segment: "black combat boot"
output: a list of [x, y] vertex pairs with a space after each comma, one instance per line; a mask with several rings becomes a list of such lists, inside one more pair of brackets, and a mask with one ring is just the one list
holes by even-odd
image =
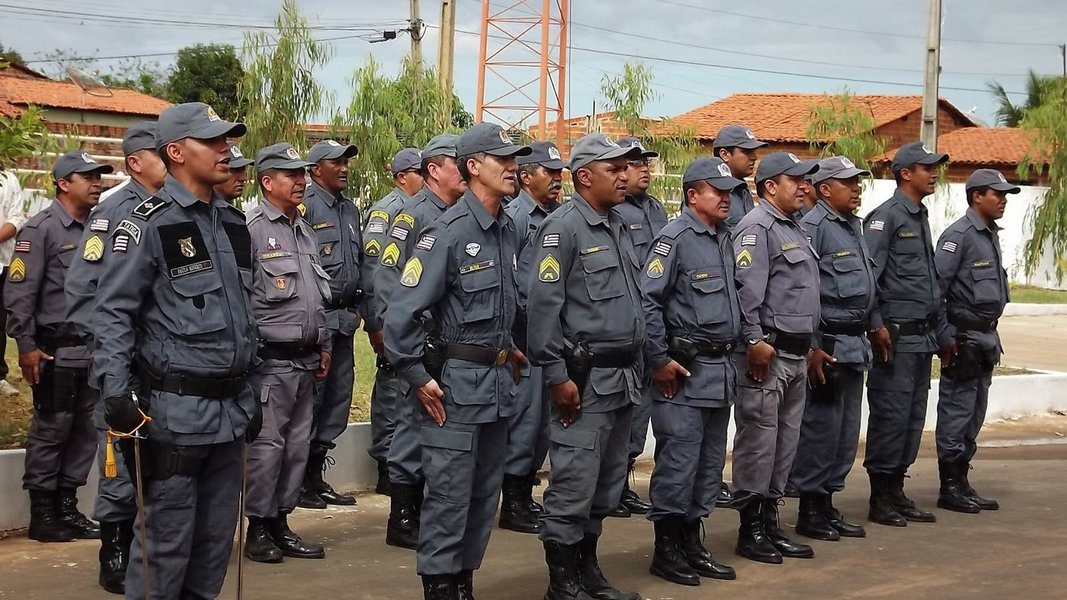
[[862, 538], [866, 537], [866, 531], [862, 526], [846, 521], [841, 512], [834, 507], [832, 499], [832, 492], [823, 496], [823, 510], [826, 517], [831, 526], [837, 531], [841, 537]]
[[251, 561], [263, 563], [278, 563], [283, 561], [283, 551], [277, 547], [271, 536], [271, 519], [256, 517], [249, 517], [244, 549], [245, 555]]
[[543, 542], [545, 553], [545, 560], [549, 570], [549, 585], [544, 596], [544, 600], [593, 600], [593, 598], [582, 589], [578, 574], [578, 545], [565, 545], [558, 542], [549, 540]]
[[904, 482], [906, 475], [905, 470], [900, 470], [890, 475], [890, 482], [889, 493], [894, 507], [906, 520], [916, 522], [926, 522], [931, 523], [936, 522], [936, 516], [932, 513], [919, 509], [915, 503], [904, 494]]
[[377, 472], [378, 476], [375, 491], [378, 494], [388, 496], [390, 495], [390, 484], [387, 461], [383, 460], [379, 460], [377, 463]]
[[960, 461], [959, 473], [962, 479], [964, 492], [981, 510], [999, 510], [999, 503], [996, 499], [980, 496], [974, 489], [969, 482], [969, 472], [972, 464], [968, 461]]
[[721, 564], [714, 560], [710, 552], [702, 543], [702, 519], [695, 519], [684, 522], [682, 530], [681, 549], [691, 568], [703, 577], [726, 580], [736, 579], [736, 573], [732, 567]]
[[424, 594], [424, 600], [455, 600], [458, 598], [453, 575], [423, 575], [422, 579]]
[[304, 482], [300, 489], [297, 506], [301, 508], [321, 510], [327, 508], [326, 502], [315, 492], [310, 488], [310, 484], [305, 474]]
[[540, 528], [537, 516], [528, 510], [530, 499], [527, 492], [526, 483], [529, 477], [504, 474], [502, 486], [502, 499], [499, 525], [502, 528], [522, 533], [539, 534]]
[[325, 481], [324, 476], [326, 469], [335, 462], [327, 455], [328, 449], [321, 446], [313, 446], [309, 454], [305, 477], [305, 484], [309, 491], [315, 493], [327, 504], [345, 506], [351, 506], [356, 504], [356, 499], [352, 496], [338, 493]]
[[629, 459], [628, 471], [620, 501], [620, 505], [626, 508], [632, 514], [645, 514], [652, 508], [650, 504], [643, 501], [637, 493], [637, 492], [631, 489], [629, 483], [634, 474], [635, 468], [635, 459]]
[[894, 506], [889, 492], [890, 480], [891, 475], [882, 473], [868, 472], [870, 483], [870, 490], [868, 519], [873, 522], [884, 525], [899, 527], [907, 527], [907, 520], [898, 512]]
[[28, 532], [28, 538], [41, 542], [66, 542], [73, 541], [77, 537], [75, 532], [60, 520], [57, 509], [56, 492], [41, 490], [29, 490], [30, 504], [30, 520]]
[[456, 593], [455, 597], [459, 600], [474, 600], [473, 589], [473, 570], [463, 570], [458, 574], [453, 576], [453, 580]]
[[779, 500], [771, 498], [762, 500], [763, 505], [762, 512], [765, 533], [773, 546], [780, 552], [783, 557], [809, 559], [815, 556], [812, 546], [791, 541], [779, 524], [778, 506]]
[[717, 508], [733, 508], [734, 497], [727, 483], [724, 480], [721, 485], [720, 491], [715, 502]]
[[824, 494], [800, 494], [798, 517], [795, 529], [798, 534], [811, 538], [826, 541], [836, 541], [840, 540], [840, 534], [830, 523], [823, 509], [823, 502]]
[[100, 566], [98, 582], [104, 590], [114, 594], [124, 594], [125, 588], [125, 574], [129, 559], [130, 542], [132, 541], [132, 531], [133, 521], [121, 521], [115, 522], [101, 521], [101, 547], [99, 553], [99, 562]]
[[76, 539], [99, 539], [101, 534], [99, 526], [88, 518], [78, 510], [78, 502], [75, 489], [60, 489], [57, 493], [57, 511], [60, 521], [75, 533]]
[[690, 586], [696, 586], [700, 584], [700, 578], [696, 571], [692, 568], [681, 549], [681, 528], [684, 524], [684, 517], [678, 516], [670, 516], [654, 522], [655, 537], [652, 561], [649, 569], [650, 573], [673, 583]]
[[417, 548], [419, 535], [418, 510], [417, 502], [418, 488], [413, 485], [393, 483], [392, 488], [390, 512], [387, 523], [386, 544], [413, 550]]
[[287, 520], [288, 512], [280, 512], [277, 518], [270, 522], [270, 529], [271, 537], [274, 543], [286, 557], [310, 559], [321, 559], [326, 557], [323, 545], [303, 541], [288, 525]]
[[533, 488], [537, 486], [539, 480], [535, 471], [528, 475], [525, 481], [525, 492], [528, 502], [529, 510], [536, 515], [540, 515], [544, 510], [544, 506], [533, 499]]
[[641, 596], [636, 593], [626, 593], [617, 589], [606, 580], [599, 566], [596, 552], [598, 540], [598, 536], [587, 533], [578, 545], [577, 568], [579, 582], [582, 589], [590, 596], [596, 600], [641, 600]]
[[940, 484], [937, 507], [961, 513], [978, 514], [981, 510], [966, 493], [959, 470], [960, 462], [938, 461]]
[[737, 543], [735, 553], [739, 556], [758, 562], [770, 564], [783, 564], [783, 558], [781, 554], [768, 539], [764, 530], [764, 523], [762, 517], [762, 503], [759, 498], [752, 497], [742, 502], [734, 502], [740, 513], [740, 522]]

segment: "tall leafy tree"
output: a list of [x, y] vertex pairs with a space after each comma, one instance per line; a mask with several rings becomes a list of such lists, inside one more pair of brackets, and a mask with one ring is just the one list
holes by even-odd
[[1019, 127], [1028, 109], [1040, 106], [1045, 92], [1050, 86], [1054, 86], [1059, 77], [1051, 76], [1042, 76], [1030, 70], [1027, 77], [1026, 88], [1026, 100], [1019, 104], [1013, 103], [1003, 85], [994, 81], [988, 82], [987, 86], [997, 99], [997, 109], [995, 113], [997, 124], [1009, 127]]
[[887, 147], [887, 140], [873, 134], [876, 124], [869, 108], [856, 100], [855, 95], [846, 88], [838, 95], [825, 94], [821, 100], [813, 104], [809, 110], [809, 123], [806, 129], [806, 134], [812, 151], [818, 153], [820, 157], [844, 155], [861, 168], [869, 170], [874, 166], [874, 159], [885, 152]]
[[224, 44], [198, 44], [180, 49], [174, 67], [167, 80], [167, 99], [175, 103], [190, 102], [204, 102], [212, 106], [222, 118], [233, 120], [244, 115], [239, 102], [238, 87], [244, 75], [244, 69], [233, 45]]
[[1029, 138], [1030, 145], [1016, 173], [1024, 180], [1032, 175], [1040, 175], [1047, 165], [1048, 188], [1044, 195], [1043, 202], [1030, 211], [1030, 222], [1032, 233], [1025, 250], [1024, 264], [1027, 275], [1033, 276], [1049, 248], [1056, 259], [1055, 276], [1062, 282], [1066, 264], [1062, 258], [1067, 254], [1067, 78], [1054, 78], [1042, 90], [1037, 102], [1025, 111], [1019, 125]]

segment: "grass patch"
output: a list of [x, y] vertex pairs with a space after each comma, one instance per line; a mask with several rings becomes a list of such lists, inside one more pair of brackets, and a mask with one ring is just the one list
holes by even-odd
[[1030, 286], [1018, 285], [1011, 285], [1011, 300], [1013, 303], [1026, 304], [1067, 304], [1067, 291], [1059, 290], [1054, 290]]

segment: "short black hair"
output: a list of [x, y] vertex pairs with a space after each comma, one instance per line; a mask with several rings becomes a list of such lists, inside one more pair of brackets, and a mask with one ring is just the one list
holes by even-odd
[[468, 169], [467, 164], [469, 160], [473, 159], [480, 163], [486, 159], [486, 153], [482, 152], [473, 153], [457, 157], [457, 166], [461, 176], [465, 182], [470, 183], [471, 175]]
[[974, 194], [977, 193], [981, 195], [985, 194], [990, 189], [990, 186], [980, 186], [982, 187], [971, 188], [966, 190], [967, 201], [968, 207], [973, 205]]
[[522, 177], [523, 173], [528, 174], [532, 177], [536, 174], [539, 168], [544, 168], [540, 163], [533, 162], [535, 163], [529, 163], [517, 165], [516, 177], [518, 178], [519, 184], [525, 190], [526, 186], [523, 182]]
[[420, 164], [420, 173], [425, 179], [429, 179], [429, 165], [434, 164], [440, 166], [445, 162], [448, 156], [443, 154], [423, 158]]
[[765, 193], [766, 189], [765, 185], [766, 181], [771, 180], [775, 180], [777, 184], [777, 176], [769, 179], [762, 180], [757, 182], [756, 185], [757, 197], [761, 198], [765, 198]]
[[272, 168], [256, 172], [256, 180], [257, 186], [264, 197], [266, 196], [266, 192], [262, 185], [262, 179], [264, 176], [271, 177], [279, 170]]
[[684, 182], [682, 186], [682, 206], [686, 205], [688, 200], [688, 192], [691, 190], [702, 191], [706, 185], [710, 185], [704, 180], [693, 180], [695, 181]]

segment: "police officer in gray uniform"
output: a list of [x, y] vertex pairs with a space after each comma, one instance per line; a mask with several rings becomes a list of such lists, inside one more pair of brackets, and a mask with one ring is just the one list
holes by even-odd
[[[548, 454], [547, 430], [550, 394], [545, 384], [541, 367], [522, 365], [521, 379], [512, 390], [519, 412], [509, 420], [509, 435], [502, 490], [503, 496], [500, 517], [500, 527], [525, 533], [539, 533], [538, 517], [543, 507], [532, 499], [532, 491], [537, 472]], [[558, 148], [550, 140], [531, 143], [531, 154], [517, 157], [520, 192], [504, 209], [513, 220], [519, 236], [518, 262], [515, 277], [518, 294], [518, 308], [513, 328], [513, 338], [519, 350], [525, 352], [527, 345], [527, 295], [538, 227], [548, 215], [559, 207], [562, 190], [562, 172], [565, 166]]]
[[[381, 314], [397, 295], [408, 292], [400, 284], [401, 271], [415, 250], [415, 245], [423, 229], [436, 220], [461, 197], [467, 186], [459, 172], [456, 160], [457, 135], [443, 134], [430, 140], [422, 152], [421, 169], [426, 186], [402, 207], [394, 220], [380, 257], [380, 266], [375, 275], [375, 304], [381, 320]], [[391, 492], [391, 506], [386, 535], [387, 544], [415, 550], [419, 539], [419, 517], [424, 484], [421, 454], [421, 425], [417, 390], [401, 377], [397, 392], [396, 426], [388, 457]], [[426, 332], [431, 329], [432, 313], [421, 316]]]
[[859, 435], [864, 374], [870, 368], [872, 355], [867, 330], [881, 328], [880, 315], [872, 314], [877, 292], [872, 260], [863, 237], [860, 220], [852, 213], [860, 206], [861, 176], [871, 176], [870, 172], [856, 167], [846, 156], [836, 156], [820, 160], [818, 171], [808, 176], [820, 197], [800, 222], [819, 258], [821, 313], [817, 346], [808, 360], [809, 385], [798, 447], [789, 480], [800, 496], [800, 510], [796, 525], [797, 534], [832, 542], [842, 537], [865, 537], [865, 532], [861, 526], [847, 522], [833, 506], [832, 493], [843, 491], [846, 478], [855, 460]]
[[878, 524], [902, 527], [909, 521], [934, 522], [937, 518], [931, 513], [920, 509], [904, 494], [904, 481], [907, 470], [917, 457], [925, 418], [933, 352], [949, 343], [947, 339], [937, 340], [934, 333], [944, 335], [943, 315], [938, 313], [943, 300], [939, 291], [927, 210], [921, 200], [935, 191], [939, 165], [948, 160], [948, 154], [930, 152], [920, 141], [901, 146], [891, 164], [898, 186], [892, 198], [873, 210], [864, 220], [864, 235], [875, 263], [879, 292], [876, 308], [884, 327], [871, 333], [874, 361], [867, 380], [869, 414], [864, 465], [869, 475], [871, 488], [869, 519]]
[[353, 337], [359, 323], [361, 269], [364, 263], [360, 212], [354, 203], [342, 194], [348, 185], [348, 160], [359, 152], [353, 144], [344, 145], [332, 140], [325, 140], [314, 145], [309, 151], [307, 159], [312, 165], [310, 169], [311, 182], [304, 194], [302, 216], [311, 224], [319, 246], [320, 264], [330, 277], [331, 298], [326, 301], [327, 325], [333, 335], [330, 371], [324, 381], [317, 382], [309, 455], [299, 507], [321, 509], [329, 505], [354, 505], [357, 500], [352, 496], [336, 492], [324, 479], [328, 452], [335, 447], [334, 441], [348, 426], [354, 379], [354, 360]]
[[263, 412], [263, 429], [248, 450], [245, 507], [248, 523], [245, 556], [256, 562], [277, 563], [285, 556], [297, 558], [325, 558], [322, 545], [305, 542], [289, 528], [287, 517], [296, 506], [308, 458], [316, 380], [324, 380], [330, 368], [332, 334], [327, 328], [323, 301], [331, 297], [329, 277], [318, 263], [318, 247], [311, 226], [298, 212], [306, 187], [305, 167], [310, 166], [292, 145], [283, 142], [264, 147], [256, 155], [256, 177], [263, 197], [247, 215], [254, 259], [252, 307], [260, 338], [258, 353], [261, 361], [258, 396]]
[[717, 158], [702, 157], [690, 164], [681, 178], [685, 201], [679, 217], [665, 227], [655, 239], [640, 280], [645, 320], [649, 332], [645, 352], [654, 383], [652, 422], [656, 440], [656, 462], [650, 482], [651, 509], [647, 516], [655, 525], [655, 549], [650, 570], [653, 574], [682, 585], [699, 585], [701, 576], [719, 579], [735, 579], [734, 569], [715, 562], [701, 540], [702, 519], [711, 514], [718, 496], [725, 459], [730, 407], [736, 391], [736, 373], [730, 356], [740, 337], [741, 315], [734, 275], [733, 249], [725, 220], [729, 217], [730, 193], [745, 182], [733, 177], [727, 165]]
[[[143, 121], [131, 125], [125, 133], [122, 144], [126, 169], [130, 179], [101, 201], [90, 213], [89, 226], [85, 231], [65, 281], [69, 323], [85, 338], [91, 351], [93, 347], [91, 341], [96, 305], [98, 279], [106, 261], [112, 257], [106, 242], [115, 225], [128, 216], [136, 206], [158, 191], [165, 179], [166, 169], [155, 147], [155, 121]], [[97, 464], [100, 476], [93, 517], [100, 522], [101, 539], [99, 584], [107, 591], [118, 594], [124, 593], [125, 572], [133, 535], [133, 524], [136, 513], [135, 491], [123, 461], [115, 459], [115, 447], [111, 445], [110, 453], [102, 402], [97, 404], [93, 418], [98, 434]], [[96, 385], [96, 380], [90, 376], [89, 385]]]
[[8, 313], [7, 333], [16, 341], [23, 377], [32, 387], [33, 412], [26, 445], [23, 487], [29, 492], [32, 509], [28, 537], [43, 543], [100, 538], [100, 528], [78, 511], [76, 490], [85, 484], [97, 446], [97, 436], [91, 415], [98, 401], [98, 390], [88, 386], [89, 350], [83, 337], [68, 320], [64, 281], [75, 256], [89, 214], [101, 194], [101, 174], [113, 172], [113, 167], [95, 162], [87, 153], [79, 150], [60, 155], [52, 171], [57, 196], [49, 206], [28, 220], [17, 236], [4, 293], [4, 305]]
[[[713, 153], [728, 165], [733, 177], [743, 180], [754, 175], [756, 164], [756, 150], [769, 145], [768, 143], [757, 139], [751, 128], [744, 125], [731, 124], [723, 127], [717, 134], [713, 142]], [[735, 227], [745, 215], [753, 209], [756, 204], [747, 185], [734, 191], [731, 196], [731, 215], [727, 222], [728, 226]]]
[[379, 494], [390, 495], [387, 457], [396, 425], [398, 379], [395, 370], [385, 357], [380, 310], [374, 306], [377, 299], [374, 288], [376, 273], [380, 265], [379, 258], [386, 241], [389, 226], [404, 204], [422, 188], [424, 183], [420, 172], [421, 150], [414, 148], [404, 148], [395, 155], [390, 165], [396, 187], [370, 208], [363, 233], [365, 258], [361, 278], [364, 294], [364, 303], [367, 309], [363, 315], [365, 331], [376, 356], [376, 375], [371, 397], [370, 415], [372, 443], [367, 453], [376, 461], [378, 475], [376, 490]]
[[937, 410], [936, 443], [941, 483], [938, 507], [965, 513], [999, 509], [999, 503], [994, 499], [980, 496], [969, 483], [968, 472], [977, 448], [976, 440], [984, 421], [993, 369], [1000, 359], [1002, 348], [997, 330], [997, 322], [1009, 300], [1009, 284], [1002, 257], [997, 220], [1003, 216], [1009, 194], [1018, 194], [1021, 188], [1007, 182], [1003, 174], [993, 169], [978, 169], [966, 181], [968, 209], [965, 215], [948, 227], [936, 244], [935, 259], [940, 291], [944, 295], [948, 335], [955, 345], [952, 365], [942, 369]]
[[[640, 140], [632, 136], [618, 139], [619, 146], [638, 148], [641, 155], [628, 160], [628, 189], [625, 201], [615, 209], [622, 217], [630, 234], [639, 259], [643, 261], [648, 257], [653, 239], [668, 222], [667, 214], [661, 202], [647, 192], [651, 180], [649, 160], [660, 155], [656, 152], [645, 149]], [[643, 387], [641, 402], [634, 410], [628, 454], [628, 473], [625, 479], [620, 504], [610, 516], [627, 517], [632, 513], [645, 514], [651, 508], [650, 504], [643, 501], [636, 492], [629, 487], [629, 479], [632, 475], [637, 457], [644, 451], [653, 401], [657, 395], [652, 386], [650, 378], [646, 378]]]
[[638, 600], [639, 594], [620, 592], [607, 582], [599, 568], [596, 551], [605, 516], [619, 504], [625, 476], [633, 408], [641, 399], [640, 354], [646, 338], [640, 293], [635, 276], [640, 262], [621, 216], [613, 209], [624, 201], [628, 181], [626, 160], [640, 156], [638, 148], [622, 147], [600, 133], [583, 136], [573, 147], [569, 162], [576, 192], [572, 199], [547, 217], [539, 228], [528, 297], [529, 324], [528, 339], [531, 362], [541, 367], [554, 399], [549, 431], [551, 468], [540, 526], [550, 578], [546, 600], [597, 599]]
[[227, 142], [231, 156], [229, 165], [230, 177], [224, 182], [217, 185], [212, 189], [232, 205], [243, 196], [248, 177], [247, 168], [253, 161], [244, 156], [239, 147], [232, 142]]
[[[385, 316], [385, 343], [388, 357], [414, 391], [423, 410], [420, 414], [423, 469], [427, 481], [416, 561], [427, 600], [473, 599], [473, 571], [479, 568], [488, 543], [501, 487], [509, 418], [517, 412], [510, 391], [525, 357], [512, 344], [511, 327], [516, 310], [515, 271], [518, 238], [513, 224], [502, 208], [502, 198], [514, 189], [516, 155], [530, 154], [529, 147], [515, 145], [500, 126], [483, 122], [466, 131], [455, 145], [459, 169], [469, 187], [461, 199], [437, 220], [424, 228], [399, 277], [404, 290], [393, 295]], [[434, 314], [428, 343], [420, 317], [427, 309]]]
[[734, 504], [742, 511], [736, 554], [761, 563], [781, 564], [784, 557], [813, 558], [812, 547], [791, 541], [779, 525], [778, 508], [796, 451], [808, 382], [806, 364], [819, 316], [819, 279], [817, 258], [799, 225], [790, 217], [803, 203], [799, 184], [803, 176], [819, 169], [815, 161], [802, 162], [790, 153], [775, 152], [762, 159], [755, 175], [761, 201], [733, 230], [737, 280], [743, 317], [742, 331], [748, 352], [735, 353], [739, 387], [735, 412], [736, 433], [733, 451]]
[[[200, 102], [170, 106], [158, 117], [156, 143], [169, 171], [162, 190], [134, 208], [129, 217], [118, 223], [108, 242], [112, 255], [99, 277], [93, 373], [99, 380], [107, 424], [116, 432], [129, 433], [136, 429], [148, 439], [124, 444], [123, 451], [133, 476], [143, 479], [145, 506], [134, 527], [147, 529], [147, 550], [139, 535], [135, 536], [126, 577], [126, 597], [132, 600], [149, 595], [154, 598], [215, 598], [224, 580], [237, 517], [242, 475], [242, 443], [257, 436], [259, 406], [247, 377], [256, 364], [256, 330], [250, 303], [253, 264], [250, 238], [241, 213], [212, 192], [212, 186], [227, 180], [231, 156], [225, 140], [245, 133], [244, 125], [222, 121], [211, 107]], [[148, 573], [142, 568], [142, 553], [147, 551]], [[140, 445], [140, 461], [136, 459], [133, 444]], [[152, 418], [146, 424], [142, 411]]]

